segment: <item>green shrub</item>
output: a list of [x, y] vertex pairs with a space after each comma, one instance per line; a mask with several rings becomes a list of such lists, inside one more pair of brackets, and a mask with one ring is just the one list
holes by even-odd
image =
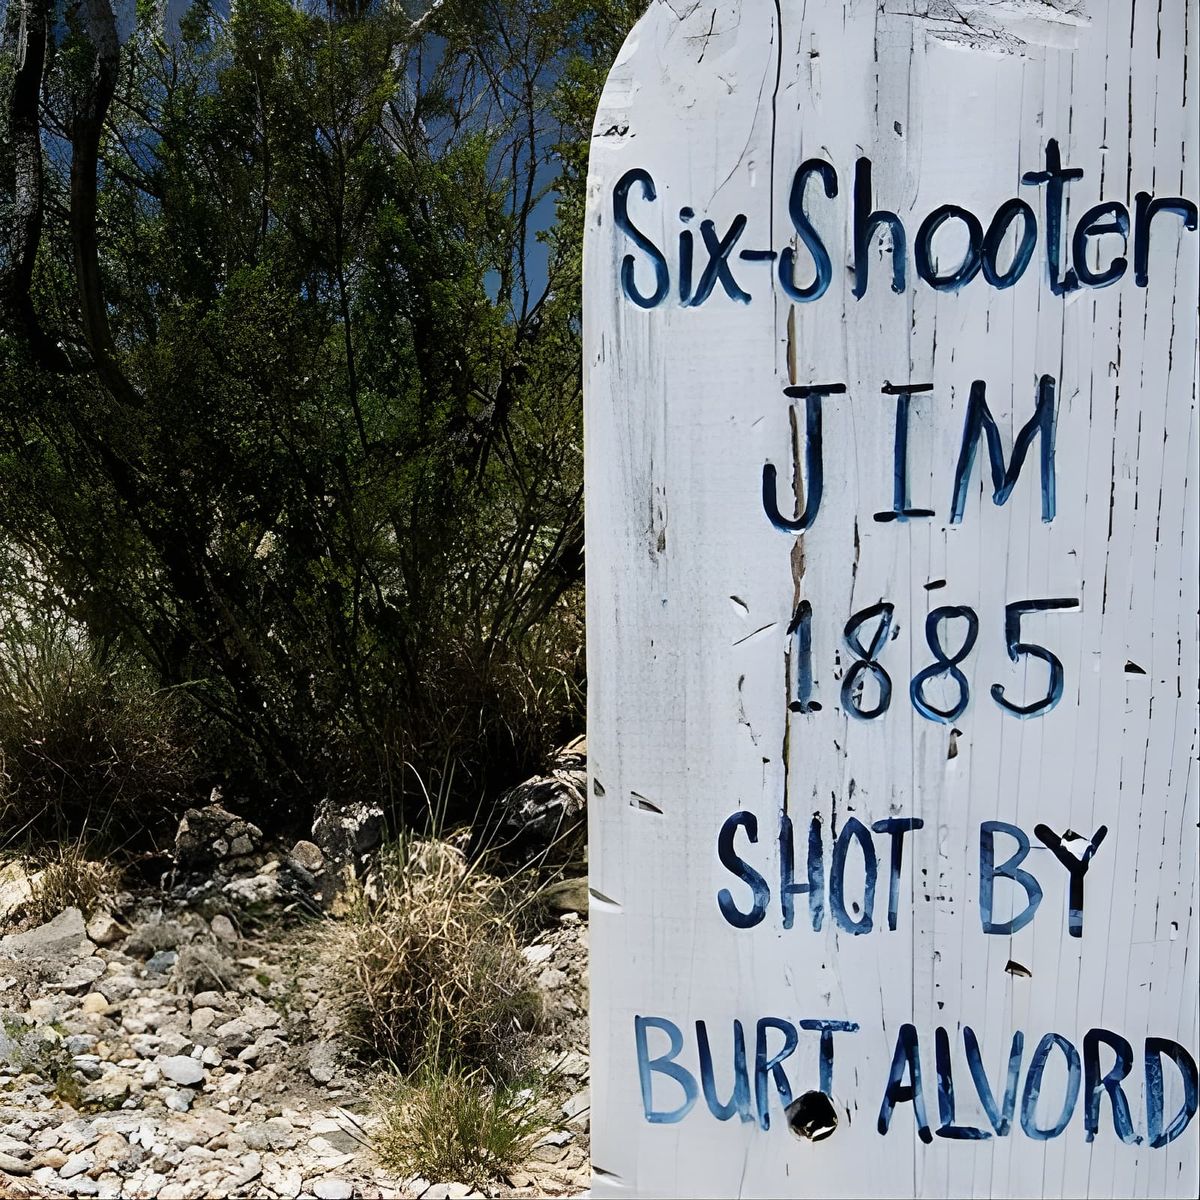
[[375, 1088], [374, 1109], [381, 1122], [374, 1144], [382, 1159], [397, 1169], [431, 1178], [459, 1181], [480, 1188], [524, 1162], [537, 1137], [546, 1130], [547, 1115], [534, 1087], [493, 1083], [484, 1071], [465, 1071], [453, 1065], [445, 1069], [426, 1067], [407, 1078], [388, 1076]]

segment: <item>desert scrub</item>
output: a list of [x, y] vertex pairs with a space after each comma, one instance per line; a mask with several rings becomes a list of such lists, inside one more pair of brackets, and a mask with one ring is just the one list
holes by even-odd
[[170, 835], [191, 785], [194, 754], [184, 727], [181, 694], [156, 688], [147, 672], [132, 660], [94, 644], [83, 627], [65, 612], [60, 596], [31, 572], [15, 572], [0, 546], [0, 826], [7, 846], [36, 845], [47, 840], [64, 843], [82, 838], [117, 847]]
[[424, 839], [395, 845], [382, 855], [377, 876], [357, 895], [347, 918], [326, 927], [322, 952], [333, 1003], [345, 1033], [364, 1053], [385, 1059], [402, 1072], [441, 1068], [484, 1069], [499, 1084], [522, 1070], [533, 1031], [541, 1015], [541, 999], [517, 942], [511, 905], [503, 882], [468, 862], [462, 851], [444, 840]]
[[374, 1137], [375, 1148], [383, 1160], [399, 1170], [433, 1179], [454, 1179], [481, 1189], [525, 1162], [534, 1142], [547, 1129], [547, 1115], [534, 1086], [523, 1086], [520, 1080], [497, 1084], [482, 1070], [466, 1071], [453, 1064], [445, 1068], [427, 1066], [407, 1077], [388, 1075], [377, 1084], [372, 1099], [379, 1125]]
[[27, 912], [36, 923], [48, 922], [68, 907], [76, 907], [88, 918], [106, 906], [120, 886], [121, 878], [119, 870], [109, 862], [91, 860], [80, 845], [68, 845], [59, 848], [49, 859], [40, 861]]

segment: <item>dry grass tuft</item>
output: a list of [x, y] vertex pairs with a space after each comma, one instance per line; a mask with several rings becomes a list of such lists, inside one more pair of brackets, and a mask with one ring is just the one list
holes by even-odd
[[548, 1125], [547, 1115], [533, 1088], [491, 1082], [483, 1070], [469, 1072], [453, 1066], [446, 1069], [426, 1068], [406, 1079], [390, 1076], [379, 1083], [372, 1100], [381, 1123], [373, 1141], [381, 1158], [400, 1171], [422, 1175], [428, 1178], [456, 1180], [485, 1191], [487, 1184], [524, 1163], [534, 1143]]
[[69, 907], [78, 907], [86, 918], [105, 907], [119, 888], [121, 880], [120, 871], [110, 863], [89, 860], [78, 845], [70, 845], [59, 849], [55, 857], [40, 865], [40, 874], [33, 888], [27, 914], [37, 923], [47, 922]]
[[348, 918], [327, 928], [323, 950], [334, 1003], [347, 1035], [365, 1051], [385, 1059], [404, 1072], [438, 1068], [486, 1069], [492, 1079], [502, 1083], [521, 1071], [533, 1030], [541, 1016], [542, 1002], [516, 940], [511, 908], [501, 881], [470, 865], [461, 851], [446, 841], [426, 839], [395, 847], [383, 856], [378, 876], [356, 901]]

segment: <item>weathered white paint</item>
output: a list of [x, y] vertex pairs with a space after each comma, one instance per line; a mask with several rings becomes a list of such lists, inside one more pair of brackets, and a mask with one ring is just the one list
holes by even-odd
[[[1165, 1147], [1121, 1143], [1104, 1093], [1095, 1141], [1085, 1140], [1086, 1081], [1063, 1134], [1037, 1141], [1021, 1129], [1021, 1095], [1037, 1041], [1056, 1031], [1082, 1053], [1086, 1031], [1102, 1026], [1131, 1043], [1134, 1063], [1124, 1086], [1137, 1136], [1147, 1134], [1144, 1038], [1166, 1037], [1197, 1055], [1196, 237], [1171, 213], [1155, 218], [1146, 288], [1127, 274], [1112, 286], [1053, 295], [1046, 279], [1046, 188], [1021, 184], [1021, 173], [1044, 170], [1049, 139], [1085, 177], [1067, 186], [1067, 231], [1101, 199], [1133, 205], [1137, 191], [1197, 200], [1197, 23], [1191, 0], [884, 0], [655, 0], [612, 70], [594, 130], [585, 284], [595, 1196], [1193, 1196], [1198, 1122]], [[759, 1018], [854, 1020], [860, 1031], [836, 1034], [832, 1092], [840, 1123], [825, 1141], [800, 1140], [788, 1128], [773, 1080], [769, 1127], [712, 1116], [704, 1097], [677, 1123], [648, 1123], [639, 1087], [634, 1016], [667, 1018], [684, 1034], [677, 1065], [698, 1075], [695, 1021], [707, 1022], [721, 1102], [733, 1089], [733, 1020], [744, 1025], [751, 1073]], [[852, 937], [826, 915], [817, 934], [801, 893], [793, 929], [781, 926], [776, 838], [783, 809], [795, 820], [797, 881], [804, 881], [808, 819], [821, 816], [828, 878], [831, 831], [902, 815], [925, 821], [905, 842], [896, 932], [887, 928], [889, 838], [876, 835], [880, 869], [872, 932]], [[987, 221], [1014, 195], [1037, 209], [1039, 243], [1018, 284], [998, 291], [979, 275], [959, 291], [936, 291], [913, 275], [913, 238], [931, 208], [958, 203]], [[917, 1139], [913, 1103], [899, 1103], [885, 1137], [876, 1128], [899, 1028], [916, 1027], [929, 1126], [939, 1127], [933, 1030], [949, 1030], [958, 1123], [991, 1129], [963, 1057], [962, 1025], [977, 1031], [989, 1080], [999, 1094], [1014, 1030], [1026, 1036], [1011, 1132], [984, 1140]], [[970, 384], [983, 379], [1008, 458], [1045, 374], [1057, 382], [1056, 516], [1042, 521], [1037, 439], [1006, 505], [993, 505], [984, 447], [977, 454], [961, 524], [948, 518]], [[836, 382], [848, 390], [824, 401], [824, 493], [816, 523], [800, 537], [772, 528], [760, 497], [763, 464], [777, 466], [782, 514], [792, 516], [791, 420], [804, 433], [804, 401], [787, 399], [783, 387]], [[1032, 922], [1008, 936], [981, 930], [979, 826], [987, 820], [1019, 825], [1034, 844], [1024, 864], [1046, 893]], [[908, 683], [930, 660], [924, 621], [937, 605], [972, 606], [979, 637], [963, 665], [971, 701], [951, 726], [918, 715]], [[738, 260], [739, 250], [797, 247], [797, 283], [813, 279], [812, 258], [795, 237], [787, 200], [797, 166], [818, 157], [837, 168], [837, 198], [810, 180], [804, 204], [832, 257], [832, 283], [819, 301], [790, 304], [770, 263]], [[893, 634], [879, 656], [894, 685], [889, 711], [873, 722], [847, 719], [838, 691], [853, 658], [841, 634], [849, 615], [883, 599], [895, 605]], [[899, 213], [909, 234], [905, 294], [889, 290], [890, 255], [874, 240], [865, 297], [852, 296], [851, 202], [856, 160], [872, 159], [874, 204]], [[745, 214], [731, 269], [752, 300], [737, 304], [720, 284], [701, 306], [680, 305], [677, 237], [681, 207], [691, 207], [699, 278], [704, 218], [722, 235]], [[1016, 720], [988, 694], [995, 682], [1019, 702], [1045, 690], [1046, 663], [1005, 653], [1004, 605], [1033, 598], [1079, 598], [1079, 607], [1024, 618], [1020, 639], [1045, 645], [1065, 664], [1062, 700], [1044, 716]], [[631, 188], [630, 219], [666, 253], [672, 292], [653, 309], [633, 305], [618, 283], [623, 257], [633, 255], [636, 288], [653, 291], [652, 260], [614, 225], [613, 187], [633, 167], [651, 173], [658, 199]], [[718, 862], [718, 830], [739, 809], [757, 816], [757, 846], [740, 829], [734, 848], [766, 877], [773, 896], [761, 925], [734, 929], [717, 908], [722, 887], [746, 911], [751, 890]], [[1109, 829], [1086, 874], [1082, 938], [1067, 935], [1067, 872], [1033, 833], [1040, 822], [1059, 834]], [[932, 383], [911, 402], [910, 503], [936, 516], [882, 524], [892, 493], [895, 400], [879, 391], [885, 383]], [[785, 633], [799, 600], [811, 602], [815, 713], [789, 712], [798, 647]], [[805, 1031], [783, 1067], [794, 1096], [818, 1087], [818, 1033]], [[1050, 1126], [1065, 1090], [1064, 1056], [1052, 1051], [1036, 1120]], [[654, 1108], [675, 1108], [683, 1087], [652, 1071]], [[1020, 911], [1021, 888], [996, 881], [996, 921]], [[845, 899], [862, 901], [862, 856], [850, 850]], [[1181, 1102], [1180, 1074], [1164, 1059], [1167, 1117]], [[935, 247], [952, 266], [965, 240], [948, 225]], [[666, 1052], [667, 1034], [649, 1030], [648, 1055]], [[1121, 249], [1113, 235], [1099, 240], [1102, 265]], [[929, 700], [947, 705], [955, 694], [930, 684]], [[947, 629], [946, 646], [960, 645], [963, 621]], [[998, 837], [997, 863], [1015, 847]]]

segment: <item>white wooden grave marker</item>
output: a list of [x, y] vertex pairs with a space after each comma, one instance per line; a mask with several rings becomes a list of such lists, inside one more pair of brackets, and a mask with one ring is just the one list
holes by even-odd
[[1194, 1196], [1197, 1174], [1197, 149], [1198, 27], [1192, 0], [654, 0], [611, 72], [594, 131], [585, 284], [593, 987], [593, 1155], [595, 1196]]

